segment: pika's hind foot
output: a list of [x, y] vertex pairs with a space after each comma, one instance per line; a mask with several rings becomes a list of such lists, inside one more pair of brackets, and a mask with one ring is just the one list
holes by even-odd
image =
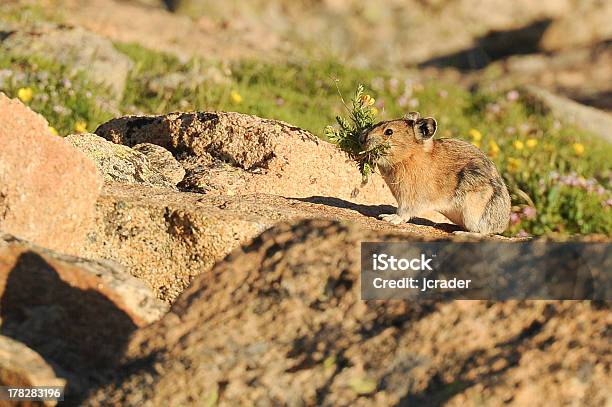
[[405, 223], [409, 220], [397, 214], [381, 214], [380, 216], [379, 214], [379, 219], [383, 220], [392, 224], [397, 225], [404, 223]]
[[519, 238], [512, 238], [503, 236], [496, 234], [487, 234], [475, 232], [463, 231], [453, 231], [453, 235], [461, 237], [472, 238], [470, 239], [487, 240], [512, 241], [514, 242], [519, 241], [528, 241], [532, 239], [531, 237]]
[[455, 235], [463, 237], [479, 238], [484, 238], [492, 236], [491, 234], [485, 234], [477, 232], [463, 231], [453, 231], [452, 233]]

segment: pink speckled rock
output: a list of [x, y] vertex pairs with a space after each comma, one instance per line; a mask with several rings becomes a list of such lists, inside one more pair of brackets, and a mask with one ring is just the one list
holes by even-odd
[[100, 191], [102, 183], [93, 162], [62, 139], [49, 133], [47, 121], [16, 99], [12, 100], [0, 92], [0, 230], [12, 234], [57, 251], [72, 254], [79, 254], [86, 234], [93, 220], [95, 203]]

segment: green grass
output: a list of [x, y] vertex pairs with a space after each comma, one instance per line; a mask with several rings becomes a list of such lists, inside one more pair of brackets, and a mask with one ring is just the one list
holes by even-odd
[[[236, 111], [286, 121], [319, 135], [323, 134], [324, 127], [340, 113], [345, 113], [339, 99], [334, 79], [341, 79], [338, 84], [342, 93], [351, 94], [360, 82], [368, 81], [377, 74], [372, 71], [351, 69], [337, 61], [328, 60], [316, 62], [294, 61], [281, 66], [253, 61], [245, 61], [227, 66], [216, 65], [193, 59], [183, 65], [173, 56], [148, 50], [136, 44], [121, 44], [116, 47], [136, 61], [136, 67], [132, 73], [124, 101], [124, 108], [152, 113], [163, 113], [173, 109], [188, 110], [213, 110]], [[189, 80], [179, 88], [162, 91], [152, 90], [159, 78], [173, 72], [192, 78], [207, 77], [210, 70], [225, 73], [224, 81], [205, 80], [200, 83]], [[240, 95], [240, 102], [235, 98]]]
[[0, 2], [0, 27], [30, 27], [37, 24], [43, 23], [66, 24], [67, 20], [66, 10], [61, 4], [62, 0], [56, 0], [52, 2], [35, 0], [4, 0]]
[[83, 72], [76, 72], [66, 66], [60, 65], [38, 56], [32, 56], [25, 58], [4, 53], [0, 53], [0, 90], [12, 97], [18, 97], [20, 89], [31, 91], [32, 98], [28, 103], [33, 110], [41, 114], [48, 120], [50, 125], [62, 135], [66, 135], [74, 132], [79, 123], [86, 126], [88, 130], [93, 131], [96, 125], [108, 120], [113, 117], [113, 111], [109, 97], [110, 93], [102, 87], [91, 82]]
[[[20, 88], [31, 87], [35, 97], [28, 103], [64, 135], [73, 132], [76, 122], [85, 121], [89, 130], [114, 116], [132, 113], [163, 114], [171, 111], [206, 110], [236, 111], [285, 121], [308, 130], [322, 137], [326, 126], [334, 123], [337, 115], [347, 115], [338, 91], [348, 100], [360, 82], [376, 100], [379, 120], [397, 118], [414, 109], [438, 120], [439, 137], [458, 137], [472, 141], [494, 160], [510, 188], [515, 215], [508, 234], [527, 233], [538, 235], [599, 233], [612, 236], [611, 190], [610, 145], [585, 132], [556, 122], [551, 117], [534, 110], [516, 93], [482, 90], [471, 92], [450, 83], [417, 81], [410, 72], [391, 73], [382, 71], [352, 68], [336, 60], [291, 61], [281, 65], [257, 61], [247, 61], [226, 65], [198, 59], [182, 62], [175, 57], [149, 50], [135, 44], [116, 44], [117, 49], [134, 59], [135, 65], [130, 75], [123, 100], [114, 107], [105, 90], [89, 81], [85, 73], [72, 71], [35, 56], [23, 59], [0, 53], [0, 90], [16, 97]], [[72, 84], [68, 89], [65, 85], [67, 79]]]

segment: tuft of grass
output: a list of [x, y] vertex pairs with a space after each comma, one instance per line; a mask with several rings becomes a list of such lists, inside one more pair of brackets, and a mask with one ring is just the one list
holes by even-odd
[[43, 6], [37, 2], [28, 1], [14, 2], [9, 1], [0, 3], [0, 15], [2, 20], [20, 25], [27, 25], [44, 21], [52, 21], [61, 22], [60, 16], [56, 13], [58, 10], [52, 13]]
[[335, 144], [357, 162], [358, 167], [362, 175], [362, 183], [367, 183], [369, 177], [375, 169], [377, 160], [387, 152], [390, 145], [383, 143], [365, 151], [360, 139], [361, 135], [375, 123], [376, 110], [372, 107], [376, 100], [366, 93], [364, 87], [361, 83], [357, 88], [354, 96], [351, 101], [352, 106], [350, 109], [345, 105], [349, 115], [348, 119], [342, 116], [336, 116], [336, 120], [339, 127], [327, 126], [325, 130], [325, 134], [328, 140]]

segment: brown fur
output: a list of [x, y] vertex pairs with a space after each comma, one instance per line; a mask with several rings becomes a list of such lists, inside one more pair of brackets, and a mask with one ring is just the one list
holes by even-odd
[[[435, 120], [430, 118], [420, 119], [417, 113], [412, 113], [406, 118], [379, 123], [366, 133], [362, 140], [367, 149], [387, 141], [390, 145], [389, 153], [376, 163], [398, 203], [398, 209], [396, 215], [382, 215], [387, 220], [394, 223], [406, 221], [424, 211], [429, 210], [439, 211], [455, 223], [469, 231], [488, 234], [503, 232], [507, 227], [510, 215], [510, 198], [506, 187], [494, 164], [478, 149], [470, 143], [455, 139], [432, 139], [436, 127]], [[394, 134], [389, 135], [384, 133], [390, 131]]]

